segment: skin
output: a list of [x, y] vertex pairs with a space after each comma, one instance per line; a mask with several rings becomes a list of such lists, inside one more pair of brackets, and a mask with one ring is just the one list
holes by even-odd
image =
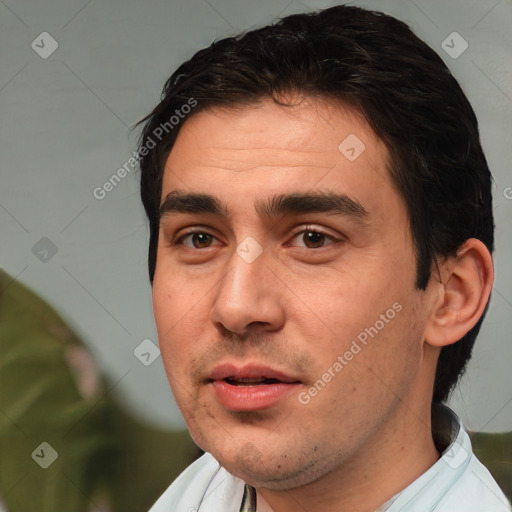
[[[444, 261], [425, 291], [415, 289], [416, 261], [406, 208], [388, 173], [388, 151], [359, 113], [322, 99], [298, 98], [294, 107], [283, 108], [270, 101], [234, 109], [216, 108], [194, 114], [183, 125], [165, 166], [161, 202], [172, 191], [214, 194], [229, 210], [230, 216], [178, 213], [162, 216], [153, 291], [153, 305], [163, 361], [174, 396], [195, 442], [215, 457], [229, 472], [258, 488], [258, 510], [281, 512], [308, 510], [371, 512], [425, 472], [438, 458], [429, 424], [434, 374], [440, 347], [456, 341], [479, 319], [492, 284], [492, 262], [482, 243], [471, 239], [457, 258]], [[272, 408], [251, 412], [234, 412], [219, 404], [206, 380], [214, 367], [223, 362], [264, 364], [301, 380], [297, 391]], [[359, 202], [367, 212], [365, 220], [319, 213], [259, 218], [254, 203], [279, 193], [329, 192], [344, 194]], [[403, 308], [304, 406], [297, 394], [307, 392], [349, 348], [360, 332], [373, 325], [396, 302]], [[349, 134], [355, 134], [367, 147], [359, 157], [350, 162], [337, 147]], [[250, 264], [238, 255], [235, 248], [249, 235], [257, 241], [263, 252]], [[314, 248], [304, 235], [311, 229], [327, 234]], [[200, 238], [189, 236], [176, 246], [172, 244], [191, 229], [212, 236]]]

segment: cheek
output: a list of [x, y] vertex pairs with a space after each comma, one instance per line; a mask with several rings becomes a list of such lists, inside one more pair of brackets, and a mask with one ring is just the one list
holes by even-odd
[[366, 329], [370, 328], [379, 320], [379, 316], [387, 311], [397, 299], [398, 294], [391, 290], [389, 285], [377, 286], [376, 280], [368, 275], [367, 280], [353, 279], [349, 276], [345, 279], [338, 274], [331, 277], [330, 281], [323, 289], [321, 294], [312, 289], [310, 294], [306, 295], [308, 308], [314, 315], [319, 326], [335, 344], [337, 350], [343, 350], [346, 344], [357, 338], [359, 334], [364, 333]]
[[375, 379], [374, 385], [378, 387], [382, 393], [391, 395], [395, 397], [403, 397], [410, 389], [421, 368], [424, 324], [416, 303], [418, 292], [413, 292], [394, 303], [392, 308], [382, 311], [384, 320], [373, 321], [372, 327], [364, 330], [367, 344], [362, 352], [362, 362], [367, 365]]
[[175, 290], [176, 282], [169, 286], [161, 274], [155, 274], [152, 297], [153, 301], [153, 310], [158, 337], [162, 357], [167, 373], [171, 376], [175, 367], [178, 367], [184, 356], [184, 351], [188, 347], [184, 342], [180, 343], [180, 339], [188, 339], [186, 333], [183, 332], [186, 315], [187, 305], [180, 294]]
[[185, 276], [175, 267], [162, 261], [158, 264], [154, 277], [152, 295], [154, 317], [159, 332], [166, 337], [175, 335], [175, 331], [198, 316], [198, 311], [201, 307], [202, 300], [205, 299], [209, 286], [204, 282]]
[[155, 274], [152, 297], [153, 303], [153, 310], [162, 359], [169, 381], [173, 388], [181, 383], [188, 385], [190, 377], [188, 373], [194, 361], [208, 349], [203, 341], [205, 337], [205, 331], [210, 313], [211, 307], [208, 301], [210, 296], [206, 290], [211, 289], [202, 282], [197, 286], [193, 286], [190, 280], [182, 280], [178, 273], [174, 271], [165, 273], [161, 271]]
[[342, 368], [330, 390], [339, 387], [346, 393], [344, 400], [359, 400], [371, 397], [375, 403], [385, 399], [391, 389], [399, 397], [418, 371], [421, 361], [424, 324], [421, 311], [421, 292], [414, 290], [410, 283], [400, 282], [396, 276], [382, 273], [372, 275], [372, 279], [360, 280], [357, 286], [350, 286], [348, 281], [326, 290], [325, 294], [307, 303], [312, 311], [321, 311], [321, 321], [315, 320], [327, 337], [314, 342], [311, 347], [321, 373], [328, 372], [340, 355]]

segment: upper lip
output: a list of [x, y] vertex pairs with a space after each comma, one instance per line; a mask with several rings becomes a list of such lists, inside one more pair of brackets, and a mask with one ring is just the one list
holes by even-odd
[[237, 366], [233, 364], [227, 363], [215, 367], [210, 374], [209, 379], [211, 381], [223, 380], [229, 378], [237, 379], [248, 378], [257, 378], [262, 377], [268, 379], [274, 379], [286, 383], [292, 383], [301, 382], [295, 377], [287, 374], [264, 365], [254, 364], [248, 364], [241, 366]]

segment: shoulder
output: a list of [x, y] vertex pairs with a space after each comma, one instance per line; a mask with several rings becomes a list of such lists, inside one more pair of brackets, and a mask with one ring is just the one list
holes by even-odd
[[233, 506], [233, 511], [238, 511], [243, 494], [244, 482], [228, 473], [214, 458], [211, 454], [206, 453], [187, 468], [183, 472], [171, 485], [151, 508], [149, 512], [171, 512], [177, 510], [188, 512], [230, 512], [229, 504]]
[[508, 500], [488, 470], [478, 459], [473, 453], [470, 462], [467, 467], [462, 476], [444, 496], [435, 510], [440, 512], [444, 511], [455, 512], [487, 511], [492, 512], [511, 512], [511, 507]]
[[437, 472], [444, 482], [452, 482], [449, 486], [444, 488], [439, 495], [435, 510], [441, 512], [478, 512], [482, 511], [497, 512], [511, 512], [510, 503], [489, 471], [480, 461], [473, 452], [470, 438], [465, 427], [458, 416], [444, 405], [444, 414], [452, 434], [451, 443], [443, 453], [438, 465], [443, 467]]
[[470, 438], [464, 426], [456, 414], [445, 406], [441, 405], [433, 410], [433, 433], [437, 441], [436, 446], [444, 448], [439, 459], [427, 471], [391, 500], [389, 505], [385, 504], [383, 510], [390, 512], [423, 512], [427, 510], [439, 512], [511, 512], [510, 504], [502, 491], [490, 473], [478, 459], [473, 452]]

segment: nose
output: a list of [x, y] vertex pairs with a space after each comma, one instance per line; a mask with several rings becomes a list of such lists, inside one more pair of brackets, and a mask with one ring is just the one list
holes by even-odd
[[276, 276], [276, 271], [269, 268], [267, 257], [264, 250], [254, 261], [243, 257], [243, 253], [234, 252], [227, 263], [226, 272], [218, 285], [210, 317], [213, 324], [220, 330], [226, 329], [240, 336], [246, 335], [253, 331], [270, 332], [279, 330], [283, 327], [285, 316], [282, 299], [283, 289], [280, 281]]

